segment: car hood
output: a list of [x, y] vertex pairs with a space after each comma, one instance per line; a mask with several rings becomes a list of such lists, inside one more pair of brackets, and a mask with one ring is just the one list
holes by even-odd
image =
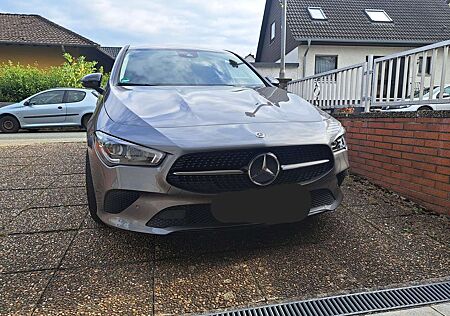
[[0, 106], [0, 112], [8, 111], [12, 109], [15, 109], [21, 106], [21, 104], [19, 103], [15, 103], [11, 104]]
[[295, 95], [275, 87], [266, 87], [254, 89], [239, 87], [112, 87], [106, 97], [105, 110], [113, 121], [120, 124], [140, 126], [149, 125], [155, 128], [193, 127], [219, 125], [226, 125], [297, 122], [320, 122], [325, 119], [317, 109], [306, 101]]
[[148, 147], [154, 148], [173, 154], [195, 151], [237, 148], [280, 146], [303, 144], [330, 144], [334, 137], [342, 131], [342, 125], [335, 119], [298, 97], [283, 90], [270, 87], [256, 90], [231, 88], [192, 89], [188, 88], [162, 89], [140, 88], [130, 89], [114, 88], [106, 94], [106, 100], [98, 115], [97, 129], [120, 138]]

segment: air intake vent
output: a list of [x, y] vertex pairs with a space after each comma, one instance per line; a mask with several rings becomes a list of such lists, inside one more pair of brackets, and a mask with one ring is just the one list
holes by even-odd
[[226, 316], [257, 316], [275, 315], [294, 316], [334, 316], [355, 315], [418, 306], [450, 301], [450, 282], [440, 283], [377, 291], [373, 292], [346, 295], [317, 299], [269, 306], [250, 309], [246, 309], [209, 315]]
[[104, 210], [109, 213], [118, 214], [123, 211], [134, 203], [140, 197], [141, 193], [136, 191], [118, 190], [112, 190], [107, 192], [104, 203]]

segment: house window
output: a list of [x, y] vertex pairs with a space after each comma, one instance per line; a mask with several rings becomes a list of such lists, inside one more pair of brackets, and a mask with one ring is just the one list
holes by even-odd
[[321, 7], [308, 7], [308, 12], [311, 19], [316, 20], [326, 20], [327, 18], [327, 17], [323, 11]]
[[393, 21], [387, 13], [383, 10], [366, 9], [365, 11], [367, 15], [372, 22], [385, 22], [389, 23], [393, 22]]
[[449, 86], [445, 88], [444, 91], [443, 98], [448, 99], [446, 98], [450, 98], [450, 86]]
[[314, 20], [327, 20], [327, 18], [324, 12], [321, 7], [308, 7], [308, 11], [310, 15], [310, 17]]
[[276, 32], [276, 24], [274, 21], [271, 25], [270, 30], [270, 42], [273, 42], [274, 38], [275, 40]]
[[338, 56], [334, 56], [316, 55], [315, 58], [315, 74], [323, 73], [326, 72], [337, 69], [337, 62]]
[[[427, 57], [426, 62], [425, 69], [425, 73], [426, 75], [430, 75], [431, 73], [431, 57]], [[418, 74], [421, 75], [422, 73], [423, 61], [423, 57], [419, 57], [418, 64]]]

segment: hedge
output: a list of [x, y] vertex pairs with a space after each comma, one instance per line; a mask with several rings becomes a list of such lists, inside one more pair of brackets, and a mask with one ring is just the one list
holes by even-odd
[[[66, 53], [64, 57], [66, 61], [60, 66], [56, 66], [45, 69], [39, 68], [37, 64], [33, 65], [23, 65], [19, 63], [13, 64], [10, 60], [9, 62], [0, 64], [0, 101], [9, 102], [18, 102], [40, 91], [52, 88], [65, 87], [82, 88], [80, 80], [84, 75], [98, 71], [103, 73], [103, 68], [96, 69], [97, 62], [93, 61], [86, 61], [84, 56], [77, 58], [72, 57], [71, 55]], [[104, 74], [103, 84], [106, 84], [110, 74]]]

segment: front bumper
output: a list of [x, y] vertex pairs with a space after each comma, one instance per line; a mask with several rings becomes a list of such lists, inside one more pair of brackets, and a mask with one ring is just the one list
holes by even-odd
[[[231, 226], [207, 220], [204, 216], [197, 221], [182, 222], [175, 220], [171, 226], [167, 221], [162, 223], [158, 218], [163, 212], [173, 210], [178, 207], [183, 208], [185, 213], [199, 205], [204, 210], [211, 202], [215, 195], [194, 193], [181, 190], [170, 185], [166, 180], [170, 167], [179, 156], [168, 156], [161, 166], [157, 168], [123, 166], [111, 167], [106, 166], [93, 149], [89, 149], [89, 157], [97, 205], [97, 215], [105, 224], [119, 228], [132, 231], [164, 235], [177, 231], [199, 229], [206, 229]], [[323, 212], [335, 210], [341, 202], [343, 197], [339, 188], [337, 175], [346, 171], [349, 167], [347, 150], [334, 153], [334, 168], [320, 178], [301, 185], [311, 193], [313, 198], [313, 206], [309, 212], [309, 216]], [[116, 192], [130, 192], [129, 203], [122, 201], [120, 196], [111, 202], [109, 197]], [[128, 205], [122, 210], [120, 206], [114, 211], [114, 206], [124, 204]]]

